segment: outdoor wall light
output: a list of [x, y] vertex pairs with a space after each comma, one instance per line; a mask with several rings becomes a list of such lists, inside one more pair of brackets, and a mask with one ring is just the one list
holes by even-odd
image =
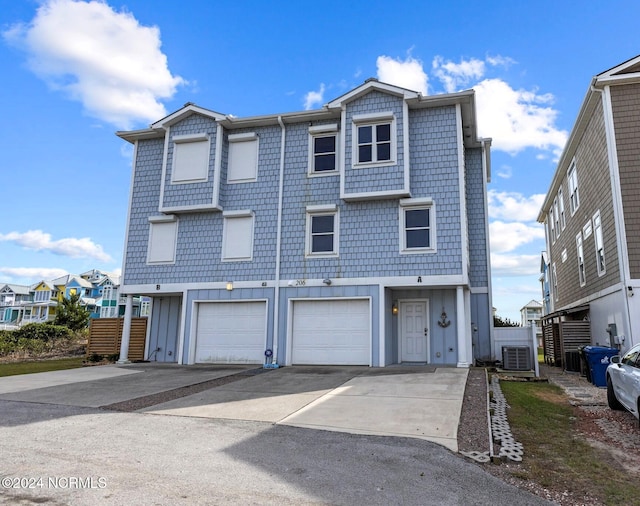
[[399, 309], [398, 311], [398, 306], [395, 304], [393, 304], [392, 307], [392, 314], [394, 315], [398, 315]]
[[322, 282], [328, 286], [332, 284], [332, 281], [330, 279], [326, 278], [325, 280], [324, 278]]
[[226, 285], [226, 290], [228, 291], [232, 291], [233, 289], [233, 283], [232, 281], [228, 281]]

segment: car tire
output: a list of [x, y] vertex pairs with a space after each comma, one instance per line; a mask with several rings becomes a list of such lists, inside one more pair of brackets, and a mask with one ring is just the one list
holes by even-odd
[[607, 377], [607, 400], [609, 408], [613, 410], [623, 410], [624, 408], [617, 398], [614, 391], [611, 379], [608, 375]]

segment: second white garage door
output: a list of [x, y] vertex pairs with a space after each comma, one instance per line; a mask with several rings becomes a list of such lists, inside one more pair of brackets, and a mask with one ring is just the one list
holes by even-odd
[[345, 365], [370, 365], [370, 305], [368, 299], [338, 299], [334, 300], [293, 301], [292, 364]]
[[196, 333], [196, 363], [263, 363], [266, 339], [266, 302], [261, 301], [241, 302], [202, 302], [198, 304], [197, 328]]

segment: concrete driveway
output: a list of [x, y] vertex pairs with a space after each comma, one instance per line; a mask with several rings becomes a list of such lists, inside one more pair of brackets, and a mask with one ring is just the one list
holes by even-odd
[[268, 371], [245, 366], [182, 366], [163, 364], [132, 364], [125, 366], [103, 366], [0, 378], [0, 400], [41, 403], [83, 407], [98, 407], [158, 415], [255, 421], [356, 434], [411, 437], [435, 442], [457, 452], [457, 431], [468, 370], [424, 366], [379, 368], [357, 367], [287, 367]]

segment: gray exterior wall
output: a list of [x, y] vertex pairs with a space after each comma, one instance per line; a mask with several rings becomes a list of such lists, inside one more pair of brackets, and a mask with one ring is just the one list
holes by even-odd
[[[613, 209], [613, 203], [602, 102], [598, 101], [583, 135], [574, 153], [579, 189], [579, 206], [573, 217], [570, 210], [569, 191], [566, 173], [562, 181], [562, 188], [566, 220], [566, 227], [555, 241], [550, 241], [550, 262], [556, 265], [558, 293], [553, 295], [555, 309], [566, 307], [618, 282], [620, 278]], [[600, 210], [605, 252], [606, 271], [605, 275], [598, 276], [596, 260], [595, 237], [594, 232], [588, 237], [583, 237], [586, 285], [580, 286], [576, 240], [577, 235], [590, 222], [593, 231], [593, 214]], [[565, 248], [567, 252], [567, 260], [562, 262], [562, 252]]]

